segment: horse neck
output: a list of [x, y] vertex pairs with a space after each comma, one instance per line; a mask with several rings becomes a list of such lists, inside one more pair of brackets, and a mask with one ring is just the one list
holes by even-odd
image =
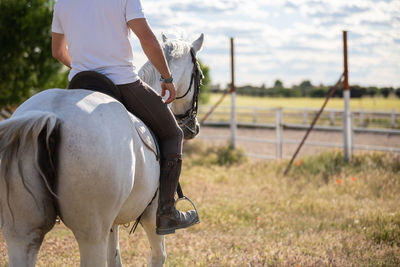
[[150, 61], [147, 61], [139, 70], [139, 76], [143, 82], [144, 81], [146, 83], [160, 94], [161, 93], [161, 89], [158, 77], [158, 72], [154, 66], [152, 65]]
[[[159, 74], [155, 67], [152, 65], [150, 61], [148, 61], [140, 68], [138, 73], [140, 78], [147, 84], [151, 87], [159, 94], [161, 94], [161, 84], [159, 80]], [[192, 91], [183, 99], [178, 99], [173, 102], [170, 107], [175, 114], [183, 114], [187, 110], [190, 108], [193, 93]], [[182, 93], [178, 92], [176, 93], [180, 94]], [[190, 98], [190, 101], [186, 100]]]

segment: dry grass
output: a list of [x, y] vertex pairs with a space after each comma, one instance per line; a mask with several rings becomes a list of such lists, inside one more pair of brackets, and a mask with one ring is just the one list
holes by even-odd
[[[250, 96], [236, 95], [237, 106], [252, 106], [272, 108], [272, 107], [301, 108], [307, 107], [310, 108], [320, 108], [325, 98], [317, 98], [295, 97], [291, 98], [275, 97], [264, 97]], [[389, 112], [393, 109], [399, 110], [400, 98], [394, 97], [385, 98], [379, 97], [371, 98], [373, 97], [364, 97], [362, 98], [352, 98], [350, 104], [352, 110], [359, 110], [362, 108], [366, 110], [384, 110]], [[343, 109], [344, 107], [344, 100], [341, 98], [332, 98], [328, 103], [326, 108]], [[220, 99], [221, 94], [211, 94], [210, 100], [208, 105], [212, 105]], [[228, 95], [221, 104], [229, 106], [231, 99]]]
[[[166, 237], [166, 245], [168, 256], [166, 266], [400, 266], [400, 157], [389, 154], [358, 154], [350, 165], [343, 164], [342, 152], [327, 153], [312, 157], [304, 158], [295, 165], [288, 176], [282, 176], [282, 170], [287, 162], [259, 162], [235, 163], [236, 159], [241, 159], [242, 154], [225, 148], [208, 148], [199, 142], [187, 147], [182, 180], [184, 192], [198, 204], [202, 224]], [[77, 246], [70, 232], [63, 225], [58, 225], [47, 236], [39, 255], [38, 266], [77, 266], [79, 262]], [[125, 266], [145, 266], [149, 249], [145, 235], [140, 228], [134, 236], [128, 236], [128, 230], [122, 228], [121, 239], [122, 256]], [[6, 248], [4, 240], [0, 236], [0, 263], [6, 262]], [[222, 156], [226, 160], [218, 160]]]

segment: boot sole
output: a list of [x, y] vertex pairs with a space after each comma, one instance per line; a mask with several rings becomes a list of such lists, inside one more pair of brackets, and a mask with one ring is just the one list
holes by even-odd
[[194, 220], [194, 221], [186, 225], [185, 225], [178, 227], [174, 227], [165, 229], [161, 229], [157, 228], [156, 231], [157, 234], [160, 235], [165, 235], [175, 233], [175, 230], [182, 229], [192, 226], [192, 225], [200, 223], [200, 221], [198, 217]]

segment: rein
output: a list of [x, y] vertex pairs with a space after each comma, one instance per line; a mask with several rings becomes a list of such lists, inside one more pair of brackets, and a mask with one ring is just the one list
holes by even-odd
[[[191, 47], [190, 51], [192, 59], [193, 67], [190, 83], [188, 88], [184, 95], [180, 96], [181, 97], [176, 97], [176, 99], [181, 99], [185, 97], [189, 92], [190, 91], [194, 80], [199, 77], [198, 73], [200, 72], [201, 74], [200, 81], [196, 80], [196, 83], [200, 84], [203, 77], [199, 64], [198, 64], [194, 49], [192, 48]], [[198, 87], [200, 87], [199, 85]]]
[[181, 99], [185, 97], [190, 91], [193, 84], [194, 90], [194, 94], [192, 102], [192, 107], [183, 114], [177, 115], [175, 115], [176, 120], [177, 120], [179, 125], [184, 126], [187, 128], [186, 124], [197, 116], [198, 106], [198, 98], [200, 91], [201, 81], [204, 77], [199, 64], [196, 57], [196, 54], [193, 48], [191, 48], [190, 51], [192, 59], [193, 67], [191, 78], [189, 86], [187, 90], [182, 96], [176, 97], [176, 99]]

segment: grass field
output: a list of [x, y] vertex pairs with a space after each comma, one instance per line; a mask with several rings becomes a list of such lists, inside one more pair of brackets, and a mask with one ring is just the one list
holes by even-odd
[[[275, 161], [255, 162], [245, 161], [240, 151], [232, 151], [224, 147], [208, 147], [199, 141], [186, 147], [182, 177], [182, 185], [185, 193], [195, 201], [199, 208], [201, 224], [166, 237], [166, 248], [168, 255], [166, 266], [348, 266], [400, 266], [400, 157], [390, 154], [357, 154], [350, 164], [343, 164], [343, 154], [338, 151], [301, 159], [293, 167], [288, 176], [283, 176], [282, 172], [287, 163]], [[77, 246], [71, 233], [62, 225], [57, 225], [48, 235], [39, 254], [38, 266], [78, 266], [79, 258]], [[140, 228], [134, 236], [128, 236], [128, 230], [123, 228], [121, 232], [121, 245], [122, 255], [125, 266], [146, 266], [149, 249], [144, 232]], [[7, 255], [5, 242], [0, 235], [0, 266], [7, 266]]]
[[[283, 98], [261, 97], [241, 96], [237, 94], [237, 105], [242, 106], [250, 106], [269, 107], [267, 108], [276, 107], [309, 108], [320, 108], [325, 100], [321, 98]], [[387, 98], [375, 97], [377, 98], [369, 98], [351, 99], [351, 109], [355, 110], [359, 110], [362, 108], [366, 110], [375, 110], [390, 111], [394, 108], [395, 110], [400, 111], [400, 98], [395, 97]], [[344, 101], [340, 98], [333, 98], [330, 99], [326, 108], [331, 108], [344, 109]], [[222, 94], [212, 94], [210, 98], [209, 105], [216, 103], [220, 98]], [[228, 94], [221, 105], [230, 105], [230, 97]]]

